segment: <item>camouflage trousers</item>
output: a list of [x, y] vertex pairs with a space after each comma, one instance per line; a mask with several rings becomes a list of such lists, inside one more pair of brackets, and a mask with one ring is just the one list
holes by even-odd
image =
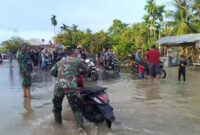
[[74, 97], [70, 96], [74, 94], [70, 94], [74, 92], [73, 91], [77, 90], [75, 89], [64, 89], [59, 87], [55, 87], [54, 90], [53, 105], [54, 105], [53, 110], [53, 112], [61, 112], [62, 110], [62, 103], [65, 96], [66, 96], [69, 103], [70, 105], [70, 99]]
[[68, 90], [60, 87], [56, 85], [54, 89], [54, 97], [61, 98], [62, 98], [66, 95]]

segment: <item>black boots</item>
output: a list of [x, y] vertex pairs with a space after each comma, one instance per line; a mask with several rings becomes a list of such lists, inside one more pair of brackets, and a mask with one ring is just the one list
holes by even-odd
[[53, 100], [54, 110], [53, 108], [54, 117], [56, 122], [62, 124], [62, 113], [61, 115], [62, 107], [62, 98], [56, 98], [56, 96]]

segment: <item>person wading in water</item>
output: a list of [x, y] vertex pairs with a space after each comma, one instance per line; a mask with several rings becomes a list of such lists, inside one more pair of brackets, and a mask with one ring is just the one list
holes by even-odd
[[31, 99], [30, 86], [31, 88], [31, 73], [33, 69], [32, 65], [32, 61], [28, 53], [29, 51], [29, 46], [26, 44], [24, 44], [24, 45], [20, 53], [19, 54], [18, 59], [20, 70], [21, 75], [22, 73], [23, 80], [22, 85], [24, 93], [24, 98], [28, 98]]

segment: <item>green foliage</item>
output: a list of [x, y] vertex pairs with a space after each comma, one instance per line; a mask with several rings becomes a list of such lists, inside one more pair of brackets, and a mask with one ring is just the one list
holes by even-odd
[[102, 50], [104, 48], [110, 48], [111, 46], [109, 44], [109, 39], [108, 34], [103, 31], [99, 31], [101, 32], [98, 32], [93, 35], [92, 42], [90, 46], [91, 52], [98, 52]]
[[4, 53], [6, 53], [10, 51], [14, 53], [16, 53], [19, 48], [20, 50], [23, 44], [24, 42], [25, 44], [25, 40], [19, 37], [13, 37], [10, 39], [2, 42], [1, 45], [0, 51]]
[[[146, 49], [150, 49], [150, 46], [153, 44], [162, 36], [180, 35], [189, 33], [200, 32], [200, 16], [200, 0], [170, 0], [174, 3], [171, 4], [175, 7], [175, 11], [166, 11], [164, 5], [157, 5], [155, 0], [148, 0], [144, 8], [146, 12], [141, 23], [127, 24], [117, 19], [113, 20], [113, 24], [110, 27], [107, 32], [101, 31], [94, 33], [89, 29], [85, 31], [79, 30], [77, 25], [67, 26], [64, 24], [60, 27], [61, 31], [60, 33], [56, 35], [55, 40], [56, 43], [60, 43], [65, 46], [76, 47], [80, 46], [89, 50], [95, 53], [100, 51], [104, 48], [112, 48], [121, 60], [129, 54], [133, 54], [137, 49], [139, 47], [146, 51]], [[56, 16], [52, 16], [52, 23], [54, 26], [57, 25]], [[164, 21], [164, 17], [170, 20]]]
[[[172, 18], [172, 20], [170, 23], [172, 30], [172, 34], [175, 35], [181, 35], [185, 34], [194, 33], [200, 32], [199, 30], [200, 26], [200, 19], [198, 16], [200, 16], [199, 12], [198, 7], [199, 0], [173, 0], [173, 5], [175, 9], [175, 11], [172, 11], [168, 12], [168, 18]], [[199, 20], [197, 19], [199, 18]]]

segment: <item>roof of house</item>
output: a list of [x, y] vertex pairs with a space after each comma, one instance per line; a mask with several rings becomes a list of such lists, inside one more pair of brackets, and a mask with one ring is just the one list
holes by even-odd
[[32, 46], [48, 46], [51, 45], [43, 42], [39, 39], [34, 38], [32, 39], [31, 39], [27, 42]]
[[196, 33], [198, 34], [189, 34], [178, 36], [171, 36], [160, 38], [157, 42], [158, 45], [177, 45], [185, 43], [190, 43], [200, 41], [200, 33]]

